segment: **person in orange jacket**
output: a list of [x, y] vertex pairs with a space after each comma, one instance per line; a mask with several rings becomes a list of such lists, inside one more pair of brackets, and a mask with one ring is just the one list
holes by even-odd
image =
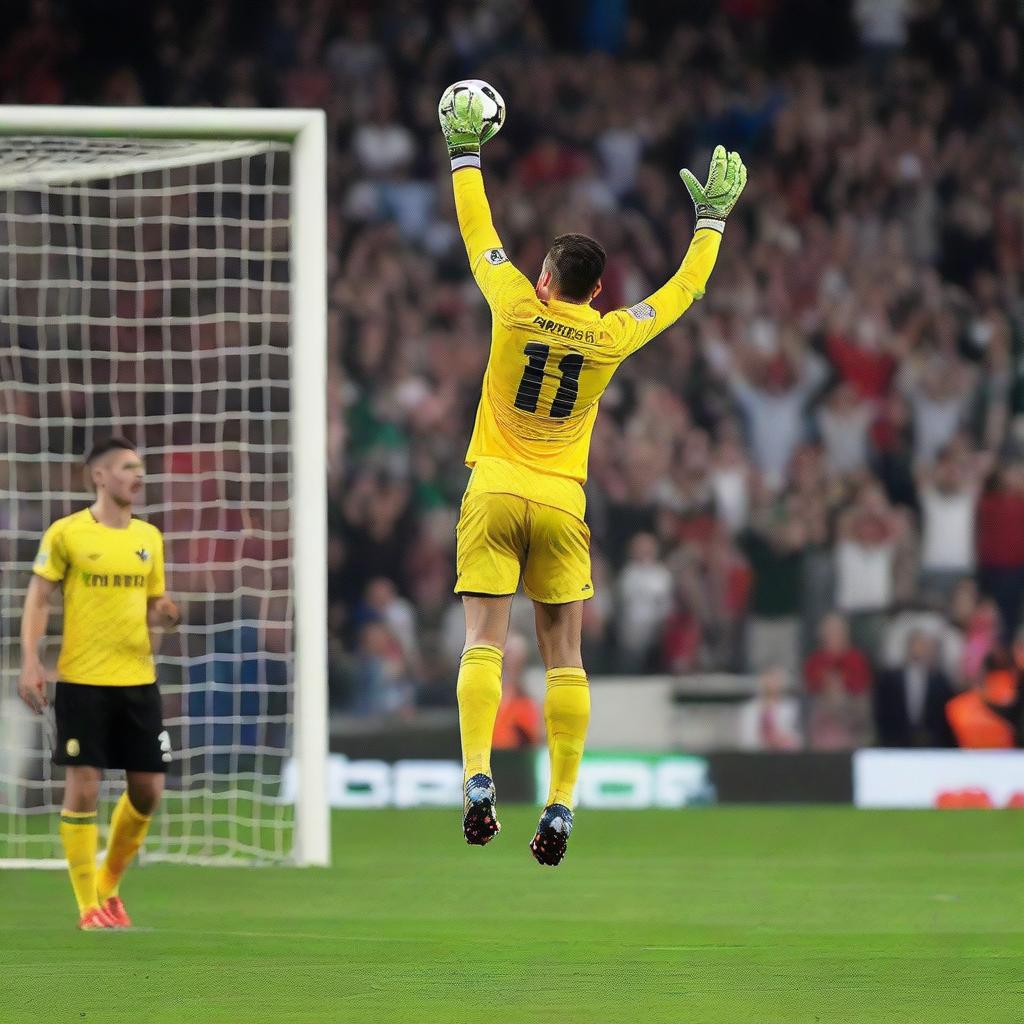
[[999, 647], [986, 657], [983, 672], [976, 686], [953, 698], [946, 705], [946, 715], [959, 747], [977, 749], [1011, 749], [1018, 745], [1020, 726], [1020, 698], [1018, 654], [1024, 659], [1024, 645], [1018, 644], [1012, 654]]

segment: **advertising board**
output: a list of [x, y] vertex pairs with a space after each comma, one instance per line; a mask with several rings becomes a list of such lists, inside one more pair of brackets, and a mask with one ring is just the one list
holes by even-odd
[[865, 808], [889, 808], [1024, 807], [1024, 751], [996, 750], [899, 750], [866, 749], [855, 752], [853, 762], [854, 805]]

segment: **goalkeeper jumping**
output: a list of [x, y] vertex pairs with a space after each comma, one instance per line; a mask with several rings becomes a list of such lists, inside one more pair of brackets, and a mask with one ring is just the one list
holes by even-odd
[[601, 397], [621, 362], [675, 322], [703, 294], [718, 254], [726, 219], [746, 184], [746, 170], [738, 154], [716, 147], [705, 186], [686, 169], [679, 173], [696, 206], [695, 234], [680, 267], [660, 289], [632, 307], [602, 315], [590, 305], [600, 292], [606, 254], [598, 241], [578, 233], [555, 237], [534, 285], [511, 263], [493, 226], [481, 172], [482, 101], [477, 93], [463, 89], [440, 118], [451, 161], [457, 215], [472, 272], [493, 313], [491, 348], [466, 464], [472, 469], [457, 528], [457, 593], [463, 597], [467, 633], [457, 687], [465, 778], [464, 833], [467, 843], [484, 846], [499, 832], [490, 762], [492, 734], [500, 700], [502, 660], [512, 600], [520, 581], [534, 603], [538, 644], [546, 669], [545, 717], [550, 757], [550, 791], [530, 848], [540, 865], [558, 865], [573, 827], [572, 802], [590, 714], [590, 694], [581, 655], [582, 602], [593, 596], [584, 492], [590, 441]]

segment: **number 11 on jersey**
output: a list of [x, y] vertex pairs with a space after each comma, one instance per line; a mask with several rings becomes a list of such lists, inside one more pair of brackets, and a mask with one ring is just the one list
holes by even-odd
[[[536, 413], [545, 369], [550, 353], [550, 346], [540, 342], [529, 342], [523, 350], [527, 359], [514, 404], [516, 408], [529, 413]], [[547, 415], [553, 418], [566, 418], [571, 415], [579, 391], [579, 379], [584, 363], [584, 355], [577, 353], [568, 353], [559, 362], [560, 383]]]

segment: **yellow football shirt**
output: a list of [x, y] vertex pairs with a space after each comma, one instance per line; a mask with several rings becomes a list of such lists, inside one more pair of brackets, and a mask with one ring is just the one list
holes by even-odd
[[679, 269], [661, 288], [635, 306], [602, 315], [588, 305], [559, 301], [541, 302], [527, 278], [508, 260], [493, 225], [480, 170], [468, 165], [452, 173], [458, 219], [473, 275], [492, 311], [492, 340], [473, 432], [465, 462], [473, 469], [468, 490], [514, 494], [568, 511], [582, 519], [586, 508], [582, 485], [586, 480], [590, 441], [601, 397], [620, 363], [676, 321], [704, 291], [718, 254], [722, 233], [710, 227], [697, 230]]
[[58, 663], [59, 679], [73, 683], [113, 686], [140, 685], [155, 682], [155, 670], [147, 624], [147, 599], [163, 595], [165, 587], [163, 540], [159, 529], [134, 517], [125, 529], [111, 528], [98, 523], [89, 508], [54, 522], [44, 535], [32, 570], [44, 579], [62, 583], [64, 611], [62, 647]]

